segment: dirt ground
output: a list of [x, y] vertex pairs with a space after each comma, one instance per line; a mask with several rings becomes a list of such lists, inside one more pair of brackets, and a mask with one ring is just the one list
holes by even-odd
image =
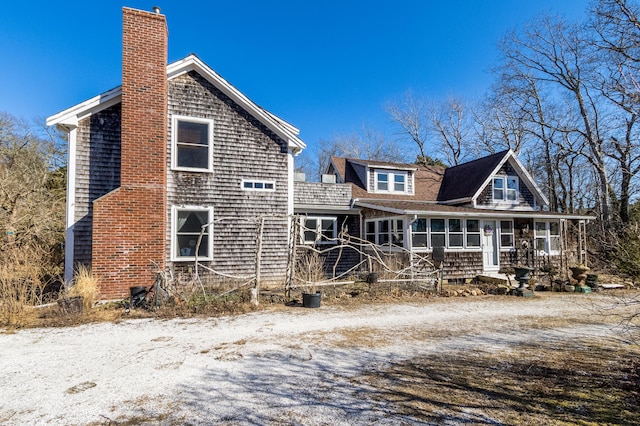
[[25, 329], [0, 333], [0, 424], [122, 425], [145, 424], [305, 425], [402, 424], [635, 424], [639, 419], [640, 349], [618, 315], [638, 311], [638, 305], [622, 306], [617, 303], [637, 294], [621, 293], [595, 294], [539, 293], [533, 298], [494, 296], [425, 299], [415, 302], [331, 306], [327, 302], [317, 309], [274, 305], [260, 312], [216, 318], [170, 319], [131, 319], [70, 327]]

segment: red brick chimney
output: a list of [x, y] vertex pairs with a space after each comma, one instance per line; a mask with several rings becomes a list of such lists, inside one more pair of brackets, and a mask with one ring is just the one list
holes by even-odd
[[167, 29], [164, 15], [127, 8], [123, 8], [121, 154], [120, 187], [95, 201], [93, 215], [92, 269], [99, 280], [101, 299], [115, 299], [129, 296], [129, 286], [150, 286], [155, 279], [154, 271], [165, 267], [166, 211], [167, 88], [166, 68], [167, 64]]

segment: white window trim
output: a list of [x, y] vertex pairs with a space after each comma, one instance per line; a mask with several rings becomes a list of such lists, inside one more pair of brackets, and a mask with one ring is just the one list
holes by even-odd
[[[515, 247], [515, 234], [514, 221], [510, 219], [500, 219], [498, 222], [500, 223], [499, 232], [499, 239], [498, 239], [501, 252], [502, 251], [510, 251], [514, 249]], [[503, 234], [512, 236], [512, 241], [513, 245], [511, 246], [503, 246], [502, 243], [502, 236]], [[502, 227], [502, 222], [511, 222], [511, 232], [504, 233]]]
[[[241, 179], [241, 189], [245, 191], [268, 192], [274, 192], [276, 189], [276, 184], [275, 180], [248, 179]], [[247, 188], [244, 183], [249, 183], [253, 186], [251, 188]], [[262, 188], [256, 188], [256, 184], [262, 184]], [[265, 188], [269, 185], [272, 188]]]
[[[427, 247], [413, 247], [413, 231], [409, 227], [410, 236], [412, 244], [412, 249], [419, 252], [429, 252], [433, 250], [433, 234], [431, 221], [440, 219], [444, 220], [444, 232], [438, 232], [437, 235], [445, 235], [445, 250], [453, 252], [477, 252], [482, 250], [482, 239], [479, 246], [468, 246], [468, 235], [479, 235], [481, 239], [481, 230], [478, 232], [468, 232], [467, 225], [467, 220], [474, 220], [479, 222], [480, 220], [475, 218], [449, 217], [436, 217], [422, 216], [417, 219], [427, 219], [426, 230], [427, 228]], [[462, 223], [462, 232], [455, 232], [454, 235], [462, 235], [463, 246], [450, 247], [450, 242], [449, 219], [459, 219]], [[421, 232], [420, 234], [425, 234]]]
[[[562, 235], [561, 228], [561, 224], [559, 220], [534, 220], [533, 230], [534, 232], [534, 248], [536, 248], [536, 240], [539, 236], [540, 238], [545, 237], [545, 249], [541, 252], [547, 255], [559, 255], [561, 250], [551, 250], [551, 237], [552, 237], [550, 224], [553, 222], [558, 224], [558, 229], [559, 233], [557, 235], [553, 235], [554, 238], [558, 238], [561, 245], [562, 243], [561, 239]], [[536, 230], [536, 223], [545, 223], [545, 229], [544, 233]]]
[[212, 224], [214, 211], [213, 207], [195, 206], [177, 206], [173, 205], [171, 211], [171, 260], [175, 262], [183, 262], [194, 261], [196, 260], [196, 256], [180, 256], [176, 249], [177, 249], [177, 216], [179, 211], [207, 211], [209, 216], [208, 233], [209, 235], [207, 247], [207, 251], [208, 255], [205, 257], [198, 256], [198, 260], [209, 261], [213, 260], [213, 226]]
[[[406, 230], [407, 218], [403, 216], [399, 217], [383, 217], [366, 220], [365, 225], [365, 241], [369, 233], [366, 232], [368, 223], [374, 223], [375, 233], [374, 243], [375, 245], [393, 248], [406, 247], [407, 245], [407, 236], [410, 232]], [[380, 243], [380, 234], [381, 236], [380, 222], [389, 221], [390, 227], [388, 233], [389, 239], [389, 243]], [[393, 232], [402, 234], [402, 246], [397, 245], [392, 243], [392, 236]], [[397, 221], [402, 221], [402, 225], [401, 229], [397, 229]]]
[[[306, 229], [302, 229], [302, 231], [300, 234], [300, 239], [303, 245], [324, 244], [337, 244], [337, 217], [333, 216], [301, 216], [302, 224], [305, 228], [307, 228], [306, 224], [308, 220], [316, 220], [316, 225], [315, 232], [316, 238], [314, 241], [306, 240], [304, 234]], [[322, 220], [332, 220], [334, 225], [333, 228], [333, 235], [329, 237], [329, 241], [323, 241], [320, 239], [323, 233], [322, 230]]]
[[[492, 185], [491, 189], [492, 199], [494, 203], [501, 204], [509, 204], [511, 205], [519, 203], [519, 180], [518, 176], [513, 175], [501, 176], [494, 176], [491, 181]], [[499, 199], [495, 198], [495, 188], [494, 190], [495, 182], [497, 179], [502, 180], [503, 185], [502, 189], [503, 193], [503, 198]], [[516, 184], [516, 189], [508, 189], [508, 182], [510, 179], [514, 179]], [[508, 193], [511, 191], [515, 191], [515, 200], [509, 200]]]
[[[177, 115], [173, 115], [172, 120], [171, 139], [172, 143], [171, 156], [171, 166], [172, 170], [196, 172], [213, 172], [213, 128], [214, 124], [213, 119], [201, 118]], [[207, 168], [180, 167], [177, 163], [178, 161], [178, 142], [177, 138], [178, 134], [178, 121], [207, 124], [208, 126], [208, 139], [209, 143], [208, 148], [208, 164]]]
[[[374, 169], [374, 191], [372, 191], [376, 193], [397, 194], [410, 194], [409, 189], [409, 179], [410, 177], [407, 171], [390, 170], [380, 169]], [[386, 174], [388, 178], [387, 182], [388, 188], [387, 190], [380, 190], [378, 187], [379, 180], [378, 178], [379, 174]], [[405, 188], [404, 191], [395, 191], [395, 176], [404, 176], [404, 184]]]

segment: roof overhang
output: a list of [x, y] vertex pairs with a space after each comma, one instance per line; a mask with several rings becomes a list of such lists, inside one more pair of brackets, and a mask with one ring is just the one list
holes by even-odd
[[359, 208], [354, 208], [350, 206], [332, 206], [328, 205], [306, 204], [294, 204], [294, 214], [301, 214], [305, 213], [310, 214], [359, 214], [362, 210]]
[[[358, 207], [371, 209], [398, 215], [421, 216], [456, 217], [483, 218], [522, 218], [546, 220], [596, 220], [595, 216], [585, 215], [557, 213], [551, 212], [526, 210], [498, 210], [476, 209], [468, 207], [460, 207], [460, 208], [449, 206], [444, 210], [424, 208], [403, 208], [396, 206], [381, 204], [376, 204], [375, 201], [358, 201], [356, 200], [354, 204]], [[434, 204], [434, 206], [444, 206], [441, 204]]]
[[[190, 71], [195, 71], [206, 79], [218, 89], [248, 112], [287, 143], [290, 150], [295, 154], [306, 148], [306, 144], [298, 137], [299, 129], [260, 107], [248, 98], [203, 62], [196, 55], [192, 54], [185, 58], [167, 65], [167, 79], [171, 80]], [[76, 127], [79, 121], [99, 111], [121, 102], [122, 86], [117, 87], [58, 113], [47, 118], [46, 125], [51, 126], [55, 125], [67, 130]]]

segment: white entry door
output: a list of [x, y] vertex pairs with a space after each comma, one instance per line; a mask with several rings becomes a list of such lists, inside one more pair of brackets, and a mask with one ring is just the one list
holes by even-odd
[[482, 227], [482, 240], [483, 262], [483, 268], [485, 272], [497, 272], [499, 269], [499, 257], [497, 239], [496, 220], [484, 220]]

